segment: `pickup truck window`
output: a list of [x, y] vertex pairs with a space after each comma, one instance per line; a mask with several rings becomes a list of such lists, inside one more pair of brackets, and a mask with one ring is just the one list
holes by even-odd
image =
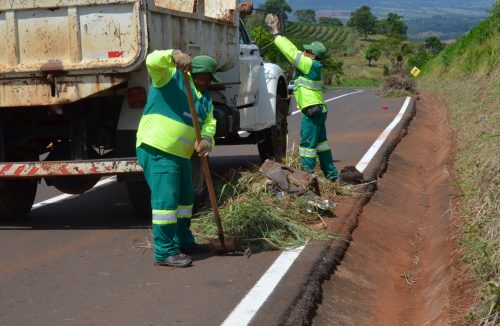
[[251, 40], [245, 28], [244, 27], [243, 23], [240, 19], [240, 24], [239, 28], [240, 34], [240, 44], [251, 44]]

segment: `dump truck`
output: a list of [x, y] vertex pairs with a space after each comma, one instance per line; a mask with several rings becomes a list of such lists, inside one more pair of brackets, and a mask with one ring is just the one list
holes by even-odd
[[[218, 61], [218, 75], [222, 82], [212, 85], [211, 92], [217, 124], [215, 139], [217, 145], [257, 144], [261, 159], [269, 158], [280, 159], [286, 151], [287, 117], [290, 113], [285, 76], [279, 66], [264, 62], [260, 49], [252, 41], [242, 22], [238, 0], [28, 0], [12, 1], [0, 0], [0, 207], [0, 219], [14, 219], [23, 217], [31, 210], [38, 186], [42, 180], [64, 193], [79, 194], [91, 189], [103, 176], [116, 175], [118, 180], [126, 182], [134, 196], [144, 191], [136, 186], [142, 183], [142, 171], [135, 157], [136, 130], [146, 102], [150, 82], [145, 65], [146, 54], [158, 49], [179, 49], [191, 55], [207, 54]], [[201, 173], [194, 172], [195, 184], [199, 187]]]

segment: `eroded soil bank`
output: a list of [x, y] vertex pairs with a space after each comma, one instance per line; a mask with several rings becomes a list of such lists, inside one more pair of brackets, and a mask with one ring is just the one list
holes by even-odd
[[457, 218], [454, 214], [451, 197], [450, 168], [452, 153], [452, 139], [449, 127], [446, 107], [433, 95], [425, 93], [417, 103], [416, 115], [409, 127], [408, 134], [391, 154], [387, 171], [378, 182], [378, 191], [364, 208], [357, 228], [353, 233], [353, 239], [340, 266], [322, 288], [322, 302], [313, 321], [313, 325], [443, 325], [464, 323], [463, 314], [470, 301], [467, 297], [464, 282], [457, 267], [455, 228]]

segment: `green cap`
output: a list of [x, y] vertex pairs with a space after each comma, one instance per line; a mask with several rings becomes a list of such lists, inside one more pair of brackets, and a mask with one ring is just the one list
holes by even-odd
[[322, 59], [326, 52], [326, 49], [322, 42], [316, 41], [315, 41], [310, 44], [307, 44], [303, 46], [305, 50], [308, 50], [312, 52], [315, 56]]
[[191, 72], [192, 74], [201, 73], [211, 73], [214, 80], [218, 82], [220, 81], [218, 77], [214, 74], [217, 70], [217, 61], [210, 57], [211, 56], [203, 55], [199, 55], [201, 56], [196, 56], [192, 58], [192, 67]]

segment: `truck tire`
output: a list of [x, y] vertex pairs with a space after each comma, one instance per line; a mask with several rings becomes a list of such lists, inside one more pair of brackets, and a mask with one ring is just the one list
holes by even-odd
[[278, 96], [276, 106], [276, 125], [264, 130], [264, 141], [259, 143], [258, 146], [259, 155], [262, 161], [269, 159], [277, 162], [281, 162], [285, 156], [286, 152], [288, 127], [287, 120], [288, 106], [286, 100]]
[[[143, 181], [135, 181], [127, 182], [127, 189], [130, 201], [137, 215], [142, 219], [147, 220], [152, 218], [152, 211], [150, 201], [151, 195], [149, 187], [144, 179]], [[192, 157], [193, 171], [193, 186], [195, 194], [195, 200], [193, 206], [193, 215], [205, 202], [208, 194], [208, 190], [206, 184], [200, 159], [195, 153]]]
[[151, 196], [149, 187], [145, 180], [143, 181], [139, 181], [127, 182], [126, 184], [130, 202], [132, 205], [138, 217], [145, 220], [150, 220], [152, 217], [152, 211], [150, 201]]
[[0, 180], [0, 220], [16, 220], [24, 218], [30, 211], [34, 202], [37, 188], [37, 180]]
[[85, 192], [89, 190], [95, 186], [100, 179], [100, 176], [64, 176], [60, 177], [54, 177], [46, 179], [47, 184], [53, 186], [58, 190], [64, 193], [71, 194], [80, 194]]

